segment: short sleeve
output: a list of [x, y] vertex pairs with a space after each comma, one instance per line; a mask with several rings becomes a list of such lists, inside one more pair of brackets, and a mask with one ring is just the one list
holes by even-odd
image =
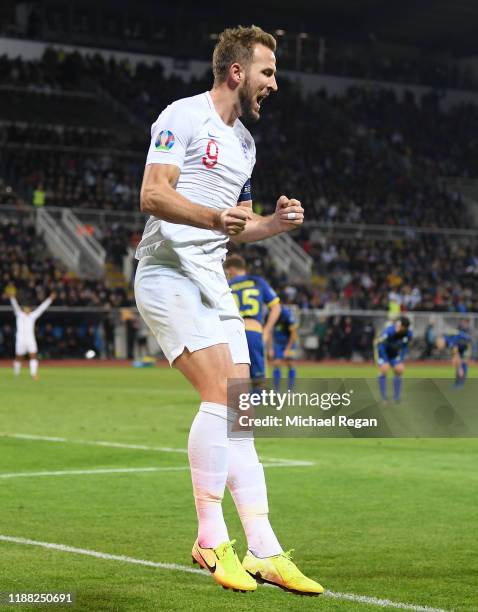
[[181, 170], [183, 166], [187, 148], [193, 136], [193, 125], [187, 109], [182, 105], [174, 103], [166, 108], [159, 116], [151, 129], [151, 141], [147, 157], [146, 164], [169, 164], [177, 166]]
[[263, 295], [264, 303], [265, 301], [266, 306], [270, 308], [271, 306], [280, 301], [276, 293], [264, 279], [261, 279], [261, 283], [260, 283]]

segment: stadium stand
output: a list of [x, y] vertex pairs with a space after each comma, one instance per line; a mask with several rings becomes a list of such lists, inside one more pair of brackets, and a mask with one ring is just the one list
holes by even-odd
[[[390, 88], [352, 87], [343, 95], [328, 95], [325, 91], [299, 96], [293, 82], [281, 79], [282, 94], [269, 100], [262, 121], [252, 127], [259, 150], [253, 184], [255, 205], [260, 213], [271, 211], [278, 193], [292, 193], [306, 203], [308, 220], [334, 226], [344, 224], [358, 227], [349, 239], [332, 237], [311, 225], [295, 236], [298, 242], [314, 260], [311, 283], [299, 282], [278, 271], [264, 247], [256, 246], [245, 253], [253, 269], [267, 276], [285, 301], [305, 310], [323, 309], [331, 314], [339, 309], [388, 310], [391, 301], [399, 302], [401, 311], [471, 312], [477, 309], [477, 239], [410, 232], [409, 227], [473, 229], [474, 218], [460, 192], [447, 181], [447, 177], [476, 177], [478, 108], [470, 104], [442, 110], [438, 95], [430, 93], [418, 99], [411, 91], [401, 98]], [[106, 280], [68, 279], [65, 288], [57, 287], [60, 306], [123, 306], [131, 303], [131, 296], [121, 271], [139, 239], [138, 217], [111, 223], [92, 213], [102, 211], [137, 213], [148, 126], [170, 101], [208, 89], [209, 77], [187, 83], [176, 76], [166, 77], [161, 64], [138, 64], [134, 70], [129, 61], [105, 60], [100, 54], [83, 55], [48, 49], [40, 61], [0, 58], [3, 94], [0, 109], [0, 139], [5, 149], [0, 158], [0, 174], [5, 189], [0, 190], [0, 202], [23, 208], [71, 207], [85, 222], [107, 252]], [[375, 224], [405, 229], [396, 239], [384, 241], [364, 235], [363, 225]], [[30, 280], [28, 299], [40, 299], [52, 277], [67, 278], [51, 264], [50, 271], [33, 291], [35, 280]], [[367, 337], [367, 326], [353, 321], [354, 338]], [[327, 348], [326, 333], [321, 350], [333, 356], [338, 347]], [[345, 317], [326, 325], [351, 327]], [[336, 328], [331, 338], [341, 337]], [[79, 333], [76, 325], [70, 335]]]

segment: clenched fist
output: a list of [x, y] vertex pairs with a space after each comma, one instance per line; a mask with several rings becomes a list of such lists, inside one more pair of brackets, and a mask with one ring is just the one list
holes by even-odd
[[217, 229], [227, 235], [234, 236], [244, 231], [247, 221], [252, 220], [252, 211], [249, 207], [240, 205], [223, 210], [218, 217], [217, 222]]
[[304, 220], [304, 209], [303, 209], [300, 201], [296, 199], [290, 199], [284, 195], [281, 195], [277, 201], [276, 208], [274, 215], [277, 223], [282, 231], [289, 231], [301, 225]]

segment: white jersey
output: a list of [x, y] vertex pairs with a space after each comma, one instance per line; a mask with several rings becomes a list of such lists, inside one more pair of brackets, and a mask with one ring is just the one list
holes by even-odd
[[14, 297], [10, 297], [10, 301], [16, 317], [16, 333], [17, 341], [20, 340], [26, 344], [35, 340], [34, 329], [36, 321], [51, 304], [53, 299], [48, 298], [39, 306], [36, 309], [29, 313], [24, 312], [20, 307], [17, 301]]
[[[255, 161], [255, 145], [251, 135], [238, 118], [232, 127], [225, 124], [215, 109], [209, 91], [199, 95], [178, 100], [167, 107], [151, 127], [151, 141], [146, 164], [172, 164], [181, 169], [176, 190], [192, 202], [220, 210], [236, 206], [243, 190], [251, 176]], [[222, 270], [222, 262], [225, 256], [228, 237], [221, 232], [163, 221], [151, 216], [147, 221], [142, 239], [136, 251], [137, 260], [150, 255], [181, 270], [203, 289], [200, 277], [200, 268]]]

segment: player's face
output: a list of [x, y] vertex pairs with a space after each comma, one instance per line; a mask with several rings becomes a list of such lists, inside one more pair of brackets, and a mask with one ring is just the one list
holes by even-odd
[[436, 338], [436, 346], [438, 350], [444, 350], [446, 347], [446, 341], [444, 337], [442, 336], [440, 336]]
[[403, 336], [406, 334], [407, 330], [407, 329], [401, 322], [397, 322], [395, 325], [395, 327], [396, 331], [399, 336]]
[[241, 116], [246, 119], [257, 121], [260, 117], [260, 110], [262, 101], [271, 93], [277, 91], [277, 85], [275, 77], [276, 69], [276, 61], [274, 52], [263, 45], [259, 44], [254, 46], [253, 60], [246, 71], [245, 79], [239, 91], [239, 98], [241, 109]]

